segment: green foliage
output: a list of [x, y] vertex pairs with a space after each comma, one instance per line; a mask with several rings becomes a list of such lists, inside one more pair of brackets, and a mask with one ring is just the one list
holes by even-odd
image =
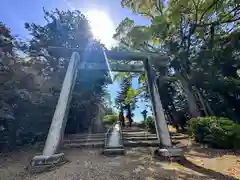
[[145, 121], [140, 121], [142, 122], [137, 123], [137, 126], [140, 128], [145, 129], [146, 128], [146, 124]]
[[5, 26], [1, 21], [0, 23], [0, 45], [1, 49], [0, 54], [0, 58], [4, 58], [3, 57], [8, 55], [12, 55], [13, 51], [14, 43], [14, 38], [11, 34], [10, 29]]
[[120, 92], [119, 90], [117, 96], [115, 99], [115, 103], [119, 109], [123, 110], [124, 109], [128, 111], [128, 114], [130, 114], [132, 118], [133, 114], [132, 112], [135, 108], [136, 104], [137, 100], [136, 101], [136, 96], [139, 92], [135, 90], [132, 86], [133, 73], [128, 73], [128, 72], [126, 73], [117, 73], [115, 76], [115, 80], [119, 80], [120, 84]]
[[[240, 122], [240, 101], [238, 95], [240, 93], [239, 84], [239, 77], [236, 73], [240, 66], [237, 54], [239, 53], [239, 26], [240, 4], [233, 0], [228, 1], [218, 0], [205, 0], [201, 1], [197, 0], [188, 1], [184, 0], [169, 0], [166, 4], [164, 1], [144, 0], [136, 1], [138, 0], [121, 0], [122, 6], [130, 9], [134, 12], [148, 17], [152, 22], [147, 26], [139, 26], [132, 20], [128, 18], [124, 19], [120, 24], [114, 37], [127, 48], [134, 51], [149, 52], [162, 54], [166, 57], [170, 57], [167, 65], [164, 70], [159, 63], [154, 63], [154, 67], [160, 75], [159, 77], [168, 76], [167, 78], [159, 78], [158, 86], [165, 112], [169, 118], [177, 122], [176, 114], [180, 111], [185, 111], [185, 113], [191, 117], [206, 116], [224, 116], [228, 117], [234, 121]], [[141, 77], [139, 80], [141, 86], [146, 86]], [[147, 87], [142, 89], [147, 93]]]
[[145, 119], [147, 120], [142, 121], [136, 125], [138, 125], [138, 127], [145, 129], [146, 129], [152, 133], [156, 133], [156, 130], [154, 120], [152, 116], [149, 116]]
[[113, 108], [109, 107], [105, 107], [105, 112], [106, 110], [105, 114], [107, 115], [111, 115], [115, 114], [115, 112]]
[[160, 11], [161, 13], [163, 9], [163, 5], [164, 1], [160, 0], [122, 0], [121, 3], [122, 6], [125, 7], [131, 8], [135, 13], [138, 13], [148, 17], [152, 17], [156, 14], [159, 14]]
[[[54, 47], [73, 48], [77, 48], [81, 47], [82, 48], [86, 47], [89, 41], [93, 36], [90, 27], [89, 23], [85, 16], [79, 11], [61, 11], [57, 9], [50, 11], [51, 12], [44, 10], [44, 17], [46, 21], [46, 25], [42, 26], [34, 23], [25, 23], [25, 27], [33, 36], [29, 43], [31, 44], [25, 50], [26, 54], [27, 53], [32, 57], [44, 57], [46, 61], [41, 61], [41, 63], [44, 63], [44, 67], [45, 73], [55, 72], [58, 70], [66, 67], [68, 63], [71, 53], [65, 52], [59, 53], [59, 50], [51, 50], [47, 48], [50, 46]], [[45, 51], [48, 52], [50, 56], [46, 56], [43, 52]]]
[[111, 125], [118, 121], [118, 116], [113, 114], [114, 115], [108, 115], [104, 116], [103, 122], [108, 125]]
[[189, 125], [189, 132], [196, 142], [207, 144], [213, 147], [220, 148], [227, 148], [225, 149], [232, 148], [240, 148], [240, 125], [232, 122], [233, 121], [226, 118], [219, 117], [221, 118], [219, 118], [214, 116], [212, 117], [198, 118], [194, 118], [190, 120]]
[[[30, 45], [26, 51], [31, 57], [35, 56], [38, 61], [40, 57], [45, 58], [45, 61], [41, 61], [37, 63], [42, 63], [43, 69], [40, 70], [51, 79], [57, 80], [54, 82], [61, 85], [71, 54], [67, 51], [62, 53], [58, 50], [48, 49], [48, 46], [68, 48], [80, 48], [84, 49], [90, 42], [93, 38], [89, 23], [86, 17], [79, 11], [61, 11], [57, 9], [49, 12], [44, 10], [44, 15], [47, 22], [45, 26], [38, 25], [34, 23], [25, 23], [26, 28], [34, 37], [29, 41]], [[73, 92], [72, 101], [70, 109], [70, 113], [66, 133], [73, 133], [81, 131], [81, 127], [87, 128], [86, 127], [90, 126], [90, 121], [94, 117], [97, 110], [97, 104], [103, 102], [105, 94], [106, 77], [106, 73], [101, 71], [95, 71], [87, 70], [78, 72], [76, 83]], [[95, 53], [90, 54], [89, 58], [93, 58], [95, 61], [99, 60], [95, 57], [93, 57], [99, 49], [95, 48]], [[89, 119], [89, 121], [79, 122], [77, 120], [82, 118]], [[40, 54], [40, 53], [46, 50], [50, 56], [46, 56], [44, 53]], [[61, 86], [55, 89], [60, 92]], [[86, 81], [82, 81], [82, 79], [86, 79]], [[93, 113], [85, 112], [89, 111]], [[54, 78], [55, 76], [59, 78]], [[78, 78], [81, 77], [81, 80]]]
[[[14, 122], [9, 124], [9, 128], [15, 131], [9, 131], [9, 136], [16, 136], [14, 140], [17, 144], [22, 145], [28, 143], [32, 143], [39, 140], [43, 140], [47, 134], [61, 89], [62, 84], [71, 54], [66, 51], [61, 52], [58, 50], [49, 50], [48, 47], [51, 46], [67, 48], [85, 48], [91, 38], [93, 38], [88, 21], [82, 13], [78, 11], [61, 11], [57, 9], [49, 12], [44, 10], [44, 17], [46, 21], [45, 25], [41, 25], [33, 23], [24, 23], [31, 36], [30, 42], [21, 42], [21, 48], [27, 56], [25, 60], [14, 54], [14, 49], [18, 48], [15, 38], [11, 34], [10, 30], [4, 25], [0, 23], [0, 81], [0, 118], [7, 116], [13, 116]], [[94, 71], [94, 73], [87, 71], [77, 75], [77, 78], [73, 93], [71, 107], [70, 107], [66, 133], [72, 133], [81, 132], [88, 129], [92, 120], [97, 112], [98, 104], [103, 102], [105, 94], [105, 72], [98, 72]], [[80, 81], [78, 77], [84, 77], [88, 76], [88, 80], [84, 82]], [[79, 121], [79, 119], [87, 119], [90, 121]]]
[[145, 123], [147, 127], [151, 133], [156, 133], [155, 123], [153, 117], [152, 116], [148, 116]]

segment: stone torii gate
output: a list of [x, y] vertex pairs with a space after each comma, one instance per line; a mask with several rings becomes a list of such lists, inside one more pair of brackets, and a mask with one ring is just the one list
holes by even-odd
[[[63, 53], [66, 55], [71, 56], [65, 76], [56, 108], [54, 114], [42, 155], [33, 157], [32, 161], [28, 167], [30, 171], [42, 171], [45, 169], [60, 163], [64, 161], [64, 153], [59, 152], [59, 147], [63, 139], [72, 95], [72, 93], [76, 80], [77, 72], [82, 69], [92, 69], [108, 71], [142, 72], [146, 73], [148, 87], [150, 92], [151, 102], [153, 110], [156, 130], [159, 141], [160, 149], [158, 149], [159, 154], [163, 156], [182, 156], [182, 150], [173, 147], [167, 125], [156, 81], [156, 76], [153, 68], [153, 62], [156, 61], [162, 65], [166, 65], [167, 58], [155, 54], [136, 52], [120, 52], [105, 50], [97, 43], [94, 43], [91, 48], [86, 50], [80, 49], [70, 49], [55, 47], [49, 47], [49, 51], [54, 51], [58, 53]], [[121, 60], [128, 61], [142, 61], [142, 64], [133, 65], [135, 64], [115, 64], [109, 65], [108, 60], [110, 58], [113, 62]]]

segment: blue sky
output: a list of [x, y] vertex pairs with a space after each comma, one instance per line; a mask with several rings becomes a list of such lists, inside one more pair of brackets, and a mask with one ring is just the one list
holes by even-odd
[[[50, 10], [56, 8], [64, 10], [73, 9], [77, 9], [84, 13], [85, 13], [93, 9], [96, 9], [103, 12], [107, 14], [111, 20], [115, 29], [121, 21], [126, 17], [128, 17], [136, 22], [136, 24], [141, 24], [143, 25], [148, 24], [148, 20], [141, 16], [132, 13], [129, 9], [121, 8], [120, 0], [1, 0], [1, 5], [2, 7], [0, 13], [0, 21], [7, 25], [11, 30], [13, 35], [16, 35], [25, 39], [29, 37], [27, 32], [24, 28], [24, 22], [33, 22], [39, 24], [45, 24], [45, 21], [43, 17], [43, 6], [46, 10]], [[119, 85], [116, 83], [108, 86], [111, 94], [111, 98], [113, 102], [118, 90], [119, 90]], [[139, 102], [139, 108], [136, 109], [134, 113], [135, 115], [134, 120], [142, 120], [142, 116], [141, 116], [140, 112], [144, 109], [145, 105]], [[133, 84], [134, 87], [138, 87], [136, 79]]]

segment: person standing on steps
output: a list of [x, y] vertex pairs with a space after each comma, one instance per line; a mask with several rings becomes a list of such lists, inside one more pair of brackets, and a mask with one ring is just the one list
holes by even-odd
[[125, 127], [125, 123], [123, 111], [121, 110], [119, 114], [119, 119], [120, 123], [123, 128]]
[[141, 113], [143, 116], [144, 121], [145, 125], [145, 129], [146, 133], [145, 135], [147, 136], [149, 127], [148, 128], [147, 118], [147, 114], [148, 112], [145, 108]]
[[132, 123], [133, 121], [130, 113], [128, 111], [127, 117], [129, 124], [130, 129], [132, 127]]
[[126, 117], [127, 117], [129, 124], [130, 129], [132, 126], [132, 122], [133, 122], [132, 118], [131, 107], [129, 103], [126, 107], [127, 109], [127, 113]]

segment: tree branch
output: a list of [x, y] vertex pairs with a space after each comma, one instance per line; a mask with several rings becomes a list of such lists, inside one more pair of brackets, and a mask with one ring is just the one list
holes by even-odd
[[195, 25], [198, 27], [204, 27], [212, 25], [215, 25], [213, 26], [218, 25], [225, 24], [235, 22], [240, 20], [240, 16], [238, 17], [233, 19], [229, 19], [224, 21], [219, 22], [217, 21], [209, 23], [197, 24]]
[[195, 21], [197, 24], [198, 18], [198, 8], [199, 0], [197, 4], [196, 4], [195, 0], [192, 0], [193, 4], [195, 8], [195, 12], [196, 10], [195, 15]]
[[199, 22], [201, 22], [205, 15], [213, 6], [217, 4], [219, 0], [214, 0], [213, 2], [205, 11], [201, 16], [199, 20]]
[[151, 48], [154, 50], [152, 51], [156, 51], [153, 53], [157, 53], [158, 51], [156, 48], [148, 43], [144, 42], [145, 44], [146, 45]]
[[180, 44], [180, 46], [182, 46], [184, 42], [184, 38], [185, 40], [184, 36], [185, 38], [183, 31], [182, 22], [183, 24], [183, 16], [184, 15], [180, 14], [180, 29], [179, 27], [180, 31], [180, 35], [182, 40]]
[[162, 16], [163, 12], [163, 9], [162, 11], [161, 4], [162, 2], [159, 0], [158, 2], [157, 0], [156, 8], [161, 14]]

